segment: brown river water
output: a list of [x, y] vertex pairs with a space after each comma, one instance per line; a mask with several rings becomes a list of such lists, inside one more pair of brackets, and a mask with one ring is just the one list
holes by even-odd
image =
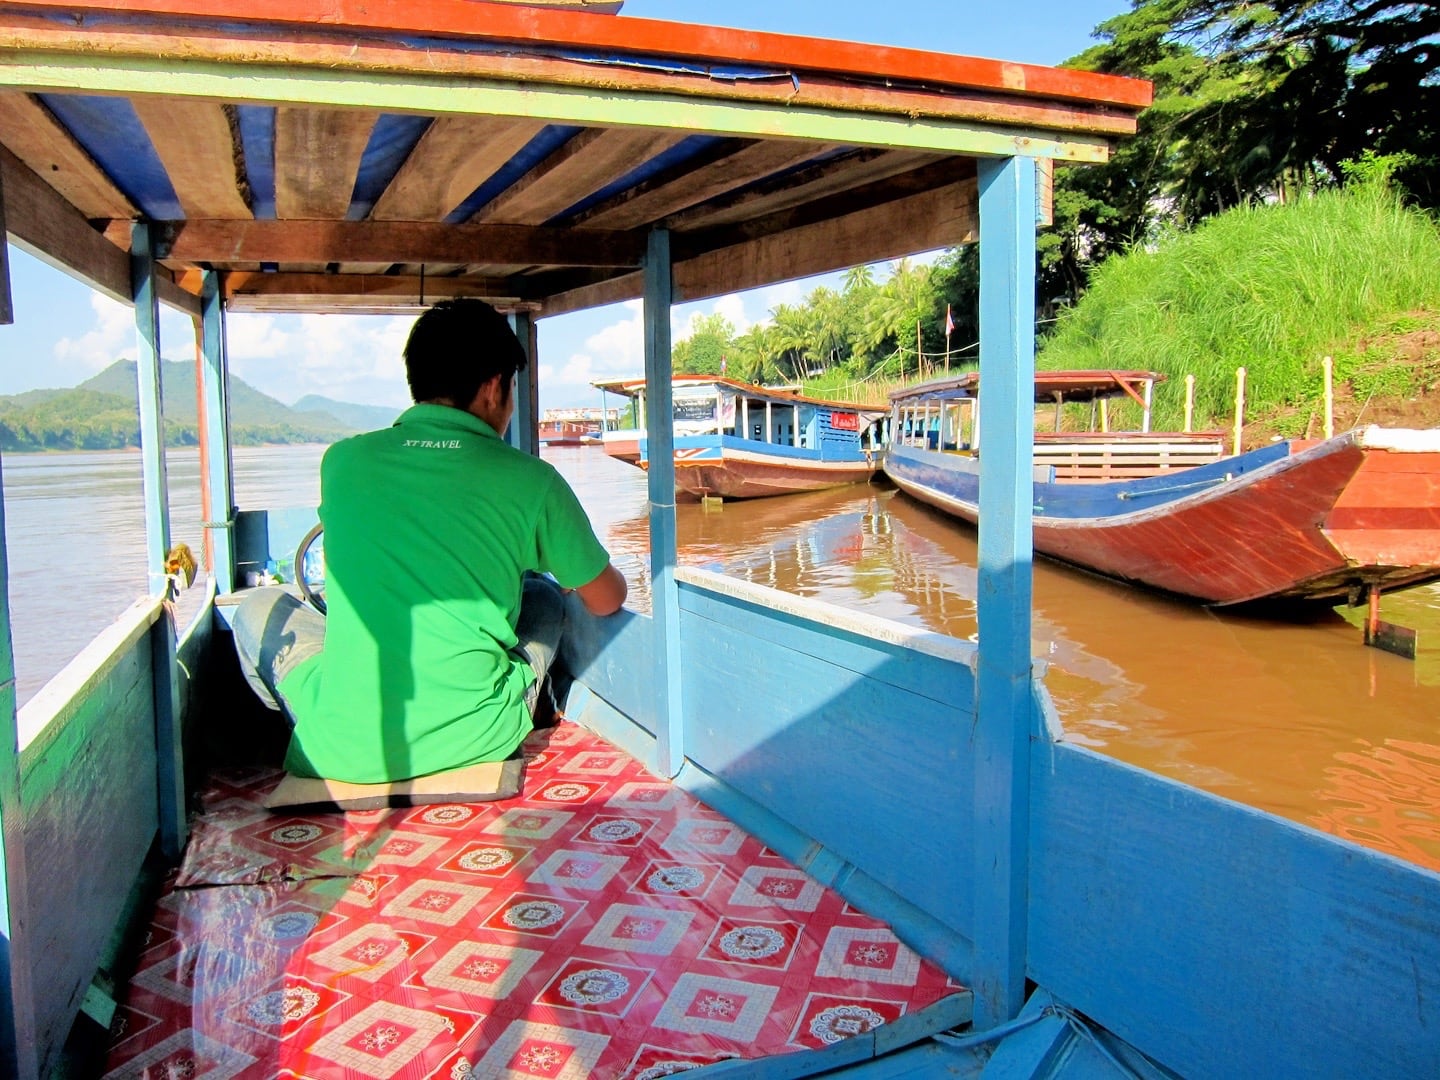
[[[1384, 598], [1382, 617], [1420, 630], [1420, 652], [1415, 662], [1362, 646], [1358, 611], [1335, 610], [1304, 624], [1217, 612], [1038, 559], [1034, 574], [1034, 652], [1050, 664], [1045, 681], [1070, 739], [1116, 758], [1432, 868], [1440, 870], [1440, 589], [1425, 588]], [[680, 562], [972, 641], [976, 640], [976, 541], [974, 531], [879, 484], [769, 499], [676, 507]], [[571, 479], [632, 589], [631, 607], [649, 607], [645, 475], [592, 449], [553, 448], [546, 453]]]
[[[1034, 651], [1050, 664], [1046, 681], [1069, 738], [1114, 757], [1440, 871], [1440, 589], [1425, 588], [1384, 598], [1382, 617], [1420, 631], [1420, 654], [1414, 663], [1361, 645], [1358, 612], [1339, 610], [1304, 624], [1217, 612], [1110, 582], [1041, 560], [1034, 567]], [[682, 504], [676, 512], [681, 562], [969, 640], [975, 640], [976, 546], [973, 531], [885, 486], [873, 485], [709, 507]], [[24, 702], [146, 587], [139, 455], [122, 453], [10, 455], [3, 459], [9, 575], [19, 697]], [[649, 609], [649, 582], [645, 474], [592, 448], [548, 448], [545, 454], [573, 484], [612, 556], [631, 583], [631, 607]], [[322, 447], [263, 447], [236, 449], [236, 498], [241, 507], [314, 506]], [[197, 456], [193, 450], [170, 455], [172, 534], [200, 550]]]

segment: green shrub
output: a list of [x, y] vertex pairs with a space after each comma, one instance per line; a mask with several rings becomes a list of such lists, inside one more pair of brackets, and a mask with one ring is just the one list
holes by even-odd
[[[1137, 251], [1107, 260], [1098, 270], [1081, 302], [1063, 314], [1056, 329], [1043, 343], [1036, 361], [1041, 368], [1142, 369], [1165, 373], [1170, 381], [1156, 388], [1154, 426], [1178, 429], [1182, 420], [1185, 374], [1196, 376], [1195, 427], [1220, 427], [1233, 415], [1236, 368], [1247, 369], [1247, 412], [1314, 402], [1321, 393], [1321, 360], [1342, 342], [1419, 320], [1407, 313], [1440, 307], [1440, 233], [1430, 218], [1408, 209], [1378, 183], [1319, 193], [1288, 204], [1243, 207], [1209, 219], [1193, 230], [1164, 235], [1153, 251]], [[1336, 378], [1358, 379], [1357, 394], [1407, 392], [1408, 368], [1337, 358]]]

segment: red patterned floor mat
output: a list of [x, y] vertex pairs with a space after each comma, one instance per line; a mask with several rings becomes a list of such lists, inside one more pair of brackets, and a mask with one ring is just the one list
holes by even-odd
[[522, 797], [502, 802], [298, 817], [270, 814], [258, 804], [279, 773], [230, 774], [213, 782], [183, 863], [158, 905], [138, 967], [117, 1014], [106, 1077], [294, 1078], [656, 1078], [728, 1057], [759, 1057], [825, 1046], [923, 1007], [960, 988], [898, 941], [883, 924], [857, 911], [732, 824], [594, 735], [570, 723], [531, 736]]

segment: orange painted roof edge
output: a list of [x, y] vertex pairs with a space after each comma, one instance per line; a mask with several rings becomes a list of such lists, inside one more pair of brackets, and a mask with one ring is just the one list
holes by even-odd
[[131, 20], [148, 15], [178, 20], [192, 19], [410, 33], [418, 35], [476, 37], [553, 46], [842, 74], [1061, 99], [1138, 110], [1152, 103], [1150, 83], [1118, 76], [901, 48], [569, 10], [536, 8], [477, 0], [80, 0], [71, 4], [40, 0], [3, 0], [2, 8], [39, 15], [62, 15], [83, 27], [83, 13], [122, 14]]

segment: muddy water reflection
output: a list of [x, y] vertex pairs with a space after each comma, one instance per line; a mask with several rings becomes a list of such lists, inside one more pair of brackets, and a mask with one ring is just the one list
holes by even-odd
[[[1127, 762], [1440, 870], [1440, 589], [1423, 589], [1385, 599], [1383, 617], [1420, 630], [1421, 655], [1414, 663], [1359, 645], [1358, 614], [1336, 611], [1304, 624], [1217, 613], [1040, 561], [1035, 566], [1034, 650], [1051, 664], [1046, 681], [1070, 739]], [[676, 510], [681, 562], [970, 640], [976, 638], [976, 548], [973, 533], [892, 490], [872, 487], [723, 505], [719, 510], [684, 504]], [[584, 449], [548, 454], [575, 483], [614, 559], [631, 581], [633, 607], [649, 608], [644, 474]]]

